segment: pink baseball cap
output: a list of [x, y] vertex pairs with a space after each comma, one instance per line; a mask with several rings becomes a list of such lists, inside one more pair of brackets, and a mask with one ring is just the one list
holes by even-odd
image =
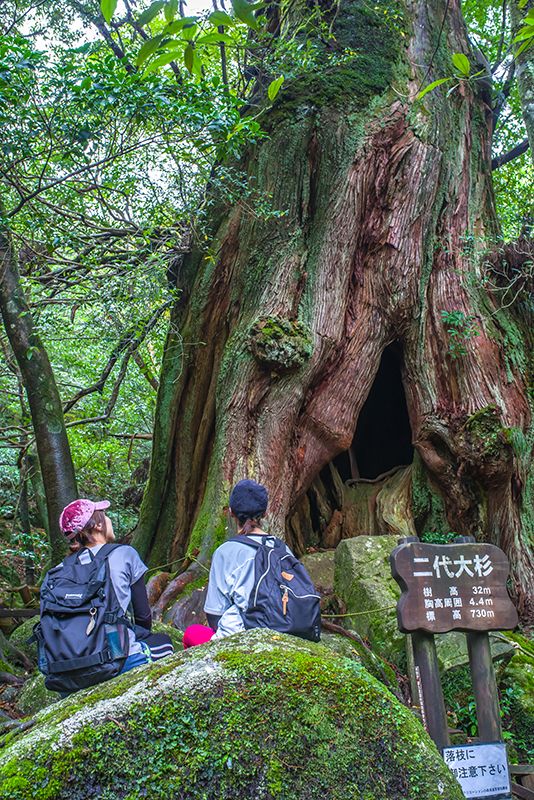
[[96, 510], [105, 510], [110, 506], [110, 502], [106, 500], [96, 502], [86, 499], [79, 499], [72, 502], [65, 507], [61, 513], [59, 520], [60, 530], [70, 539], [77, 535], [87, 524]]

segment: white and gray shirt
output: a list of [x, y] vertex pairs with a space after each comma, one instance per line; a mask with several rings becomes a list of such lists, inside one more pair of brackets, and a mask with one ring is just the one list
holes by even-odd
[[[214, 639], [220, 639], [245, 629], [241, 613], [246, 611], [254, 584], [255, 572], [254, 568], [256, 549], [244, 543], [229, 541], [219, 546], [214, 552], [211, 564], [207, 593], [204, 608], [204, 612], [220, 617]], [[266, 540], [266, 546], [274, 547], [274, 537], [263, 534], [250, 534], [246, 537], [259, 542]]]

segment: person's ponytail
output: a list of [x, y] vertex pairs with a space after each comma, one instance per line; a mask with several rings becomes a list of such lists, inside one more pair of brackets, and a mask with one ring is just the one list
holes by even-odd
[[255, 528], [259, 528], [259, 520], [252, 518], [248, 518], [243, 521], [239, 520], [241, 527], [239, 531], [240, 535], [246, 535], [251, 533]]

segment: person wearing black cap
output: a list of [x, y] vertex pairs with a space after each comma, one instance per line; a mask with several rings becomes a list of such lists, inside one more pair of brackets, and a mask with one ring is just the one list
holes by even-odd
[[[241, 615], [247, 608], [255, 577], [254, 571], [255, 553], [254, 549], [238, 541], [232, 540], [221, 544], [214, 553], [211, 565], [207, 595], [204, 608], [210, 627], [216, 631], [213, 638], [221, 638], [246, 629]], [[230, 513], [237, 519], [239, 535], [246, 535], [253, 539], [269, 536], [261, 527], [260, 523], [266, 512], [268, 503], [268, 492], [264, 486], [250, 479], [246, 479], [238, 482], [233, 489], [229, 501]]]

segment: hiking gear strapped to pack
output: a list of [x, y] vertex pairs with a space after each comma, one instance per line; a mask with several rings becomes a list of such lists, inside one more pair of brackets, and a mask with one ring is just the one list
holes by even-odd
[[321, 628], [320, 613], [320, 599], [304, 566], [287, 548], [283, 541], [274, 536], [262, 535], [260, 543], [244, 534], [228, 540], [250, 546], [256, 550], [254, 566], [255, 576], [247, 610], [241, 614], [246, 629], [262, 627], [293, 635], [313, 641], [319, 641]]
[[132, 626], [119, 605], [110, 576], [108, 555], [121, 544], [104, 544], [95, 555], [88, 549], [91, 559], [89, 563], [80, 563], [79, 556], [84, 550], [66, 557], [62, 563], [48, 572], [41, 588], [41, 619], [34, 628], [34, 637], [38, 646], [38, 667], [45, 676], [45, 687], [50, 690], [70, 693], [99, 683], [115, 676], [121, 672], [129, 652], [129, 640], [128, 629]]

